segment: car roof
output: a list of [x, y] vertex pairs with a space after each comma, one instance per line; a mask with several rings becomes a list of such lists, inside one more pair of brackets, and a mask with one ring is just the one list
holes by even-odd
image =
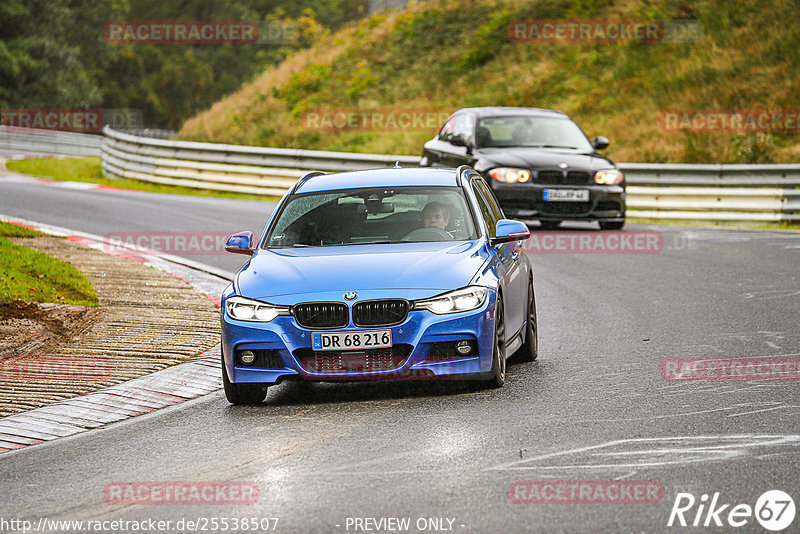
[[428, 187], [457, 186], [456, 169], [438, 168], [388, 168], [325, 174], [313, 176], [302, 182], [296, 190], [295, 194], [324, 191], [377, 187], [428, 186]]
[[539, 108], [519, 107], [492, 106], [490, 107], [476, 107], [459, 109], [458, 112], [469, 112], [474, 114], [479, 117], [500, 116], [528, 116], [549, 117], [570, 118], [567, 114], [557, 111]]

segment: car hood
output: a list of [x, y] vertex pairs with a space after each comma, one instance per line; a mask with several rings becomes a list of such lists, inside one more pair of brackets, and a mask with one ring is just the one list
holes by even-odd
[[480, 241], [470, 242], [446, 243], [437, 242], [274, 249], [261, 249], [239, 273], [236, 282], [239, 294], [254, 299], [272, 299], [273, 303], [280, 304], [283, 299], [273, 299], [280, 296], [315, 293], [339, 293], [380, 289], [414, 289], [414, 299], [421, 294], [434, 294], [468, 285], [485, 261], [487, 254]]
[[499, 166], [517, 167], [530, 169], [558, 167], [562, 163], [566, 164], [568, 169], [594, 171], [615, 166], [610, 160], [595, 153], [586, 153], [569, 150], [543, 149], [519, 147], [521, 148], [482, 148], [474, 155], [480, 159], [475, 169], [481, 171]]

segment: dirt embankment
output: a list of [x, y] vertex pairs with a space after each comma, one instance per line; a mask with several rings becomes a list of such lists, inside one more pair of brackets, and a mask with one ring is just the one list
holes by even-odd
[[77, 341], [81, 335], [88, 331], [100, 320], [102, 313], [99, 309], [73, 305], [25, 302], [17, 301], [0, 302], [0, 362], [15, 357], [33, 357], [39, 354], [48, 354], [54, 352], [63, 345], [71, 341]]
[[126, 381], [181, 362], [219, 343], [219, 313], [214, 304], [189, 284], [166, 273], [129, 259], [110, 255], [63, 238], [37, 237], [11, 240], [72, 264], [82, 272], [97, 292], [99, 308], [85, 308], [80, 306], [10, 302], [0, 304], [0, 417], [38, 407]]

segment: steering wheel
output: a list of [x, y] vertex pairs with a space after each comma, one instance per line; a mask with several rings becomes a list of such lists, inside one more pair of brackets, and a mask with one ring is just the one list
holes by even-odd
[[453, 236], [448, 232], [439, 228], [433, 227], [427, 227], [423, 228], [417, 229], [402, 237], [401, 241], [441, 241], [452, 240]]

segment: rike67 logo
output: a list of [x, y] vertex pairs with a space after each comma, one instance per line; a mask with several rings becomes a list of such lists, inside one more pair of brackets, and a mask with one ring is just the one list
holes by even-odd
[[709, 494], [704, 494], [698, 499], [690, 493], [677, 493], [668, 521], [667, 526], [697, 527], [702, 526], [731, 527], [738, 528], [752, 523], [753, 517], [765, 529], [771, 531], [782, 531], [792, 524], [796, 513], [795, 504], [791, 496], [781, 490], [771, 490], [762, 494], [757, 500], [754, 507], [744, 503], [735, 505], [721, 501], [719, 492], [715, 492], [709, 502]]

